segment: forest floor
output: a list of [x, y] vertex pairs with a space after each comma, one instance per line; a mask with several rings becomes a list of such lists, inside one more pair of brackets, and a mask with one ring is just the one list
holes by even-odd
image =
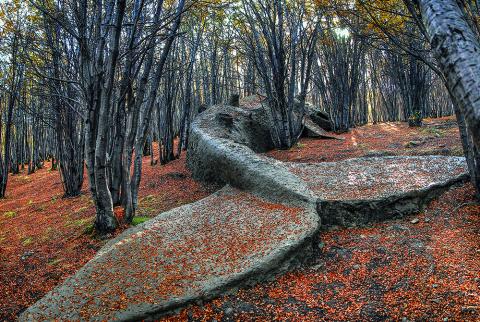
[[[473, 320], [480, 315], [480, 251], [478, 244], [480, 237], [480, 208], [474, 199], [472, 186], [467, 184], [451, 190], [432, 202], [423, 213], [401, 220], [394, 220], [361, 228], [335, 229], [323, 233], [318, 256], [312, 266], [299, 268], [270, 282], [223, 297], [199, 306], [190, 306], [167, 320], [268, 320], [272, 319], [309, 320], [398, 320], [403, 318], [419, 320]], [[62, 200], [62, 187], [58, 172], [49, 170], [47, 163], [45, 168], [31, 175], [22, 174], [10, 177], [7, 199], [0, 201], [0, 320], [10, 320], [86, 263], [106, 241], [97, 238], [91, 234], [94, 212], [86, 180], [81, 197]], [[333, 161], [357, 156], [442, 154], [447, 155], [462, 155], [457, 126], [452, 118], [426, 120], [426, 127], [410, 129], [405, 123], [391, 123], [363, 126], [343, 135], [345, 140], [302, 139], [297, 146], [287, 151], [274, 151], [268, 154], [283, 161], [310, 162]], [[194, 181], [185, 167], [185, 156], [165, 166], [149, 166], [150, 158], [146, 156], [141, 188], [139, 216], [151, 217], [163, 211], [198, 200], [212, 193], [219, 187], [204, 186]]]
[[368, 156], [407, 155], [440, 155], [463, 156], [463, 151], [459, 135], [459, 131], [454, 118], [450, 117], [433, 119], [424, 119], [424, 126], [418, 128], [410, 127], [404, 122], [395, 122], [372, 124], [355, 128], [348, 132], [340, 135], [345, 140], [321, 140], [313, 138], [302, 138], [296, 146], [288, 150], [274, 150], [266, 154], [281, 161], [300, 162], [308, 163], [337, 161], [349, 158]]

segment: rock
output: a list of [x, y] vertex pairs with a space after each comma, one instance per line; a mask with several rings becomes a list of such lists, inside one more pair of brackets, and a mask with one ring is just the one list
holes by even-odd
[[410, 221], [412, 224], [416, 224], [419, 223], [419, 219], [417, 218], [414, 219]]
[[294, 200], [302, 202], [310, 202], [314, 199], [304, 181], [288, 171], [284, 164], [257, 154], [273, 148], [268, 118], [265, 110], [261, 107], [247, 110], [230, 106], [223, 106], [219, 105], [211, 107], [206, 111], [196, 117], [191, 126], [191, 132], [189, 140], [189, 148], [187, 152], [187, 167], [192, 171], [192, 175], [196, 180], [223, 184], [227, 183], [238, 188], [255, 192], [279, 200]]
[[411, 117], [408, 119], [408, 123], [410, 127], [421, 127], [423, 124], [421, 117]]
[[317, 111], [317, 112], [312, 113], [309, 115], [313, 122], [319, 126], [320, 127], [327, 131], [332, 131], [333, 129], [333, 125], [328, 115], [322, 112]]
[[469, 305], [471, 306], [466, 306], [462, 307], [461, 311], [465, 313], [473, 313], [477, 312], [478, 308], [478, 306], [477, 306]]
[[229, 307], [224, 310], [224, 314], [227, 316], [232, 315], [233, 311], [233, 308]]
[[447, 148], [442, 148], [441, 151], [440, 149], [438, 154], [443, 155], [452, 155], [452, 153], [451, 149]]
[[171, 172], [173, 173], [168, 173], [167, 176], [175, 179], [183, 179], [187, 177], [188, 176], [184, 173], [178, 172]]
[[257, 283], [285, 270], [303, 258], [308, 258], [311, 251], [311, 241], [319, 227], [319, 221], [313, 205], [305, 204], [306, 208], [290, 204], [273, 203], [264, 198], [227, 186], [214, 194], [194, 203], [173, 209], [124, 232], [109, 242], [86, 265], [39, 301], [21, 314], [20, 321], [40, 321], [51, 320], [74, 321], [84, 320], [139, 321], [155, 314], [172, 310], [198, 300], [210, 299], [236, 287]]
[[[265, 108], [252, 106], [248, 109], [221, 105], [210, 107], [196, 117], [192, 124], [187, 162], [195, 179], [227, 184], [222, 190], [200, 201], [171, 210], [124, 232], [106, 244], [91, 261], [19, 316], [19, 321], [54, 320], [137, 320], [148, 319], [184, 307], [192, 302], [210, 299], [238, 287], [249, 285], [268, 279], [311, 257], [315, 252], [313, 241], [319, 241], [320, 224], [324, 221], [331, 225], [352, 226], [418, 212], [424, 204], [453, 184], [468, 179], [465, 158], [431, 156], [427, 157], [376, 157], [351, 159], [335, 163], [302, 164], [284, 163], [259, 154], [273, 148], [270, 132], [271, 128]], [[330, 247], [324, 257], [352, 259], [352, 250], [340, 247]], [[426, 251], [424, 245], [418, 239], [410, 244], [418, 253]], [[357, 264], [352, 267], [357, 270], [363, 267]]]
[[198, 109], [198, 114], [202, 113], [207, 110], [207, 105], [205, 104], [201, 104]]
[[[307, 163], [287, 163], [291, 172], [304, 180], [317, 199], [317, 209], [322, 221], [322, 225], [335, 225], [351, 227], [357, 225], [364, 225], [372, 222], [401, 217], [420, 212], [428, 202], [446, 190], [453, 184], [468, 181], [468, 175], [465, 158], [440, 156], [396, 156], [387, 157], [355, 158], [337, 162]], [[395, 176], [390, 175], [395, 172]]]
[[330, 115], [326, 112], [322, 111], [317, 107], [310, 103], [305, 103], [305, 106], [307, 110], [307, 114], [312, 120], [315, 124], [326, 131], [332, 131], [333, 129], [333, 124], [331, 121]]
[[27, 259], [33, 255], [35, 253], [32, 251], [27, 251], [21, 256], [21, 260], [23, 260], [23, 261]]
[[398, 224], [394, 224], [394, 225], [388, 227], [387, 229], [396, 231], [397, 232], [405, 232], [410, 230], [411, 229], [403, 225]]
[[306, 116], [304, 119], [304, 136], [318, 138], [331, 139], [344, 140], [344, 138], [331, 133], [327, 133], [324, 129], [320, 127], [312, 121], [310, 117]]
[[390, 149], [397, 149], [402, 147], [402, 144], [398, 143], [391, 143], [393, 144], [389, 144], [387, 147]]

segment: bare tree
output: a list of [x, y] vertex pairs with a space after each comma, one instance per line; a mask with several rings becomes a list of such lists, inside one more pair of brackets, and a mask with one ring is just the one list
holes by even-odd
[[[244, 33], [245, 43], [248, 48], [262, 82], [267, 99], [273, 127], [272, 132], [272, 138], [277, 148], [289, 148], [298, 140], [302, 127], [305, 99], [310, 80], [315, 47], [319, 25], [319, 20], [316, 16], [311, 20], [307, 19], [305, 2], [301, 1], [294, 6], [287, 6], [286, 1], [261, 1], [243, 0], [244, 16], [247, 22], [248, 33]], [[302, 43], [305, 50], [300, 57], [300, 69], [297, 69], [298, 63], [298, 52]], [[296, 107], [296, 96], [300, 98], [300, 108]]]

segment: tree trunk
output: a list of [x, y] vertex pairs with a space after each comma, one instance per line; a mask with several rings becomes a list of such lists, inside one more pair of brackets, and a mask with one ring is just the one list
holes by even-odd
[[480, 197], [480, 118], [480, 41], [470, 27], [461, 9], [454, 0], [419, 0], [419, 5], [423, 20], [429, 35], [431, 45], [441, 70], [445, 78], [447, 86], [457, 109], [457, 117], [460, 123], [465, 122], [465, 130], [461, 129], [465, 152], [468, 162], [472, 181], [477, 191], [477, 196]]

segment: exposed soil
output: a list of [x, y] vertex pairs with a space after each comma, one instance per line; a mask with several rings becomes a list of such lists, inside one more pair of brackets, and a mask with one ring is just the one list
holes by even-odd
[[[58, 171], [50, 171], [50, 164], [46, 163], [45, 168], [26, 176], [26, 171], [10, 177], [7, 189], [7, 198], [0, 201], [0, 320], [13, 320], [17, 314], [40, 298], [85, 264], [106, 242], [91, 234], [95, 211], [88, 189], [88, 179], [85, 179], [81, 197], [64, 199], [61, 181]], [[215, 191], [217, 187], [205, 186], [193, 180], [185, 166], [185, 156], [164, 166], [150, 166], [150, 157], [144, 158], [143, 175], [140, 190], [140, 208], [136, 215], [150, 217], [170, 209], [202, 199]], [[115, 235], [126, 228], [122, 227]]]

